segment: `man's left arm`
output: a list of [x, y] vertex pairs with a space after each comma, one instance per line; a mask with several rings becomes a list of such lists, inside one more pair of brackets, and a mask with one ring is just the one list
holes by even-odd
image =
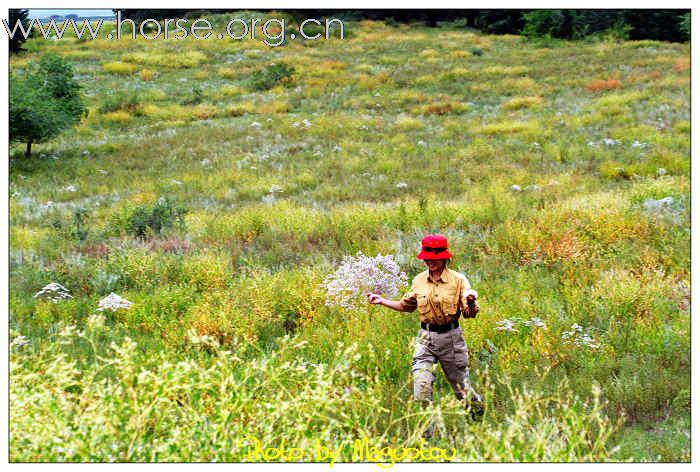
[[462, 313], [465, 318], [475, 318], [479, 310], [476, 300], [478, 296], [477, 292], [472, 288], [465, 275], [462, 280], [462, 286], [460, 296], [460, 304], [462, 308]]

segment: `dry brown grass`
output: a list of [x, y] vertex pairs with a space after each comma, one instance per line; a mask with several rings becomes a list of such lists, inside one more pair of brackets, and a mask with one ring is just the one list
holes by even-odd
[[601, 80], [597, 79], [593, 80], [586, 85], [586, 90], [590, 92], [596, 92], [608, 90], [613, 90], [622, 88], [622, 84], [619, 80], [615, 79]]
[[690, 70], [691, 65], [690, 62], [690, 58], [682, 58], [674, 63], [673, 68], [672, 66], [673, 70], [674, 71], [678, 73], [683, 72]]

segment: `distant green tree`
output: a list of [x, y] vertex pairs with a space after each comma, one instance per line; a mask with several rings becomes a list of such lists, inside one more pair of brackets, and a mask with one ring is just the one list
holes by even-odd
[[9, 118], [9, 128], [10, 142], [26, 142], [26, 158], [31, 157], [31, 144], [43, 142], [55, 136], [65, 129], [80, 121], [86, 110], [80, 96], [80, 85], [74, 80], [72, 67], [55, 54], [47, 54], [41, 58], [37, 68], [21, 74], [10, 73]]
[[555, 38], [562, 38], [567, 37], [566, 30], [566, 25], [567, 19], [564, 11], [557, 9], [543, 9], [532, 11], [523, 15], [525, 24], [522, 30], [522, 34], [530, 39], [548, 37]]
[[25, 50], [22, 47], [23, 43], [32, 36], [32, 32], [25, 38], [21, 31], [17, 22], [19, 21], [24, 28], [25, 32], [29, 28], [31, 21], [28, 17], [29, 9], [9, 9], [8, 26], [11, 33], [14, 29], [14, 34], [9, 41], [9, 50], [13, 53], [19, 53]]
[[681, 18], [679, 26], [680, 31], [683, 37], [683, 39], [687, 41], [690, 40], [691, 34], [691, 16], [690, 12], [684, 14]]

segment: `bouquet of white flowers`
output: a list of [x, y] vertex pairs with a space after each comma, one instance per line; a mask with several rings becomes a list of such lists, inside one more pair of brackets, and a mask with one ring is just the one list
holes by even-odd
[[326, 290], [326, 306], [337, 306], [347, 310], [360, 310], [368, 304], [364, 297], [367, 292], [383, 294], [388, 297], [396, 297], [400, 288], [406, 285], [407, 277], [391, 255], [371, 257], [364, 255], [361, 251], [355, 256], [345, 256], [339, 268], [324, 280], [323, 285]]

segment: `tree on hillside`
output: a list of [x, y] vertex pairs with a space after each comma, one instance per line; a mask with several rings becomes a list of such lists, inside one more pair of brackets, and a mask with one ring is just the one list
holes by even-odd
[[10, 142], [27, 142], [25, 157], [30, 157], [32, 144], [43, 142], [55, 136], [65, 129], [78, 122], [86, 111], [80, 96], [80, 86], [73, 78], [72, 67], [55, 54], [48, 54], [42, 57], [37, 68], [22, 74], [10, 73], [9, 118], [9, 128]]
[[17, 25], [14, 35], [9, 41], [9, 48], [10, 52], [17, 53], [24, 51], [22, 45], [28, 38], [32, 36], [31, 32], [26, 39], [17, 24], [18, 21], [19, 21], [26, 31], [29, 27], [31, 21], [28, 17], [28, 9], [9, 9], [8, 25], [11, 31]]

